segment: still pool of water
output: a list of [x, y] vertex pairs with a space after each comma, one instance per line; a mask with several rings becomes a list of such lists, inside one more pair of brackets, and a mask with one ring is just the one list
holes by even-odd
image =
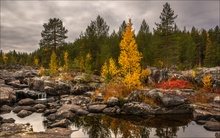
[[[100, 137], [106, 138], [110, 137], [137, 138], [152, 138], [156, 137], [163, 138], [198, 138], [196, 137], [205, 138], [215, 138], [215, 132], [205, 130], [202, 125], [198, 125], [193, 121], [191, 116], [184, 115], [168, 116], [145, 117], [133, 116], [118, 116], [96, 115], [88, 115], [90, 116], [75, 117], [71, 120], [72, 122], [70, 129], [75, 130], [71, 135], [72, 138], [102, 138]], [[13, 118], [16, 120], [15, 123], [29, 123], [33, 126], [33, 130], [37, 132], [45, 131], [47, 124], [42, 122], [46, 119], [42, 115], [38, 113], [34, 113], [28, 117], [22, 118], [17, 117], [12, 111], [11, 113], [5, 114], [0, 115], [4, 118]]]

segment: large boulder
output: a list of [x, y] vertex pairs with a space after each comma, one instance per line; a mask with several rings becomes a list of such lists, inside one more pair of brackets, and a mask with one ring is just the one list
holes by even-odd
[[65, 104], [61, 106], [57, 111], [59, 112], [66, 111], [70, 111], [74, 113], [78, 111], [78, 110], [82, 108], [78, 105], [70, 104]]
[[29, 98], [26, 98], [21, 100], [17, 103], [20, 105], [33, 105], [35, 103], [33, 99]]
[[23, 118], [32, 114], [32, 112], [31, 111], [21, 110], [17, 115], [18, 117]]
[[132, 102], [130, 103], [126, 103], [122, 106], [121, 110], [122, 108], [122, 112], [124, 112], [126, 114], [143, 115], [152, 114], [153, 112], [151, 111], [153, 111], [151, 106], [149, 104], [136, 102]]
[[106, 102], [107, 105], [110, 106], [114, 106], [118, 104], [119, 102], [118, 98], [116, 97], [112, 97], [108, 98], [108, 100]]
[[31, 90], [27, 88], [19, 90], [15, 90], [16, 96], [18, 101], [19, 100], [26, 98], [28, 98], [37, 99], [41, 97], [39, 96], [43, 93], [42, 92]]
[[32, 90], [44, 92], [44, 80], [42, 80], [42, 79], [38, 77], [33, 77], [35, 78], [31, 78], [30, 77], [29, 82], [28, 84], [30, 89]]
[[37, 104], [33, 107], [34, 109], [34, 111], [35, 109], [37, 113], [42, 113], [46, 108], [46, 106], [42, 104]]
[[13, 108], [7, 105], [3, 105], [0, 109], [0, 112], [3, 113], [10, 113]]
[[58, 95], [62, 95], [69, 94], [70, 92], [70, 88], [69, 84], [67, 84], [61, 81], [56, 82], [54, 81], [45, 80], [44, 83], [44, 88], [45, 92], [49, 95], [54, 95], [54, 96]]
[[89, 112], [92, 113], [100, 113], [108, 106], [105, 104], [96, 104], [92, 105], [89, 105], [88, 108]]
[[151, 83], [156, 84], [154, 83], [159, 83], [163, 81], [167, 81], [168, 79], [168, 71], [166, 70], [159, 70], [155, 68], [151, 68], [151, 75], [148, 77], [149, 81], [147, 82]]
[[220, 122], [215, 122], [210, 121], [206, 122], [207, 123], [203, 126], [206, 130], [213, 131], [220, 131]]
[[16, 97], [15, 94], [14, 89], [9, 86], [5, 85], [3, 80], [0, 79], [0, 105], [7, 104], [11, 104], [16, 101]]
[[33, 111], [33, 108], [30, 106], [16, 106], [13, 110], [14, 113], [18, 113], [23, 110], [32, 111]]
[[80, 110], [77, 110], [76, 114], [79, 115], [85, 115], [89, 114], [89, 112], [83, 109], [78, 109]]
[[113, 107], [108, 107], [110, 108], [105, 108], [103, 111], [103, 113], [108, 114], [115, 114], [117, 112], [117, 108]]
[[94, 90], [94, 87], [93, 87], [88, 84], [77, 84], [73, 86], [71, 90], [71, 94], [77, 95], [81, 95], [85, 93], [86, 92]]
[[14, 123], [15, 121], [15, 119], [11, 118], [7, 118], [9, 119], [2, 119], [2, 121], [0, 122], [5, 123]]
[[66, 128], [70, 125], [70, 121], [67, 119], [63, 119], [59, 121], [50, 125], [49, 128], [59, 127]]
[[28, 88], [28, 85], [26, 84], [21, 84], [19, 80], [15, 80], [8, 83], [8, 85], [10, 85], [15, 88], [23, 89], [24, 88]]
[[161, 103], [162, 101], [163, 106], [167, 107], [171, 107], [181, 105], [187, 103], [187, 99], [183, 97], [178, 95], [168, 94], [165, 94], [163, 95], [160, 96]]

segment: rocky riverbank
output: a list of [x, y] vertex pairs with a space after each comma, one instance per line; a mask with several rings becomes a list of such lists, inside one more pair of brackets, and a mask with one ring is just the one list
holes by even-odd
[[[126, 115], [149, 116], [154, 117], [158, 115], [170, 115], [193, 114], [196, 122], [204, 126], [205, 129], [212, 131], [220, 131], [220, 96], [214, 93], [210, 94], [211, 101], [205, 104], [191, 103], [193, 102], [189, 99], [196, 96], [197, 90], [191, 89], [162, 89], [154, 88], [135, 91], [126, 97], [122, 99], [115, 97], [110, 97], [104, 102], [102, 94], [95, 95], [95, 90], [102, 86], [104, 80], [100, 77], [95, 75], [90, 75], [83, 73], [74, 73], [71, 80], [67, 80], [60, 78], [53, 79], [48, 76], [38, 77], [38, 70], [30, 67], [17, 70], [0, 70], [0, 114], [12, 112], [16, 113], [18, 117], [23, 118], [34, 113], [42, 113], [46, 118], [47, 125], [48, 129], [44, 132], [33, 132], [33, 130], [29, 124], [15, 124], [13, 118], [0, 118], [0, 137], [2, 136], [18, 137], [22, 135], [22, 137], [28, 137], [29, 135], [43, 137], [69, 137], [73, 131], [67, 128], [70, 124], [70, 120], [76, 116], [97, 114], [122, 115]], [[197, 71], [198, 76], [194, 78], [190, 75], [190, 71], [179, 72], [162, 70], [152, 69], [152, 74], [148, 78], [148, 83], [155, 83], [160, 82], [174, 76], [180, 78], [191, 80], [199, 84], [205, 74], [211, 74], [213, 87], [215, 89], [220, 88], [220, 67], [214, 68], [202, 68]], [[158, 103], [151, 103], [146, 100], [152, 99]]]

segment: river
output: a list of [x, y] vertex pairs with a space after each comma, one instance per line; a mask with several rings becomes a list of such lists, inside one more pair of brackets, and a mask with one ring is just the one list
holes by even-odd
[[[205, 130], [201, 125], [196, 124], [196, 122], [192, 121], [192, 117], [188, 115], [156, 116], [145, 116], [147, 117], [122, 115], [118, 116], [111, 116], [100, 114], [99, 115], [95, 114], [91, 114], [87, 116], [76, 116], [71, 120], [72, 122], [70, 129], [75, 130], [71, 135], [72, 138], [105, 138], [112, 137], [135, 138], [158, 138], [156, 137], [163, 138], [190, 138], [194, 137], [195, 138], [199, 137], [210, 138], [215, 138], [215, 132]], [[13, 118], [16, 120], [15, 123], [29, 123], [33, 126], [33, 130], [36, 132], [44, 131], [47, 127], [47, 123], [45, 117], [38, 113], [34, 113], [28, 117], [22, 118], [17, 117], [13, 112], [9, 113], [0, 115], [4, 118]]]

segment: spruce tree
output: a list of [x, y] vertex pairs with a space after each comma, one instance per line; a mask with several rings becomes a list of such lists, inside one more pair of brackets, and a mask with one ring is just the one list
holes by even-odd
[[175, 21], [174, 21], [177, 17], [177, 15], [175, 15], [173, 10], [171, 8], [169, 3], [165, 3], [165, 5], [163, 5], [163, 9], [161, 14], [159, 18], [161, 19], [160, 23], [155, 23], [157, 28], [153, 30], [155, 31], [154, 32], [158, 37], [158, 41], [156, 45], [157, 47], [157, 59], [158, 61], [162, 61], [166, 67], [168, 67], [177, 62], [178, 56], [177, 54], [178, 50], [175, 43], [176, 40], [174, 32], [175, 28]]
[[207, 68], [208, 67], [216, 66], [218, 61], [217, 58], [217, 51], [216, 53], [217, 49], [217, 46], [214, 45], [209, 36], [209, 34], [207, 34], [207, 41], [205, 55], [204, 64]]
[[146, 66], [151, 64], [151, 61], [150, 61], [152, 57], [152, 50], [150, 46], [149, 46], [152, 34], [151, 36], [151, 34], [149, 29], [149, 25], [147, 24], [145, 20], [143, 20], [140, 27], [139, 31], [136, 38], [137, 40], [137, 42], [139, 50], [140, 51], [143, 53], [142, 66], [144, 68], [146, 68]]

